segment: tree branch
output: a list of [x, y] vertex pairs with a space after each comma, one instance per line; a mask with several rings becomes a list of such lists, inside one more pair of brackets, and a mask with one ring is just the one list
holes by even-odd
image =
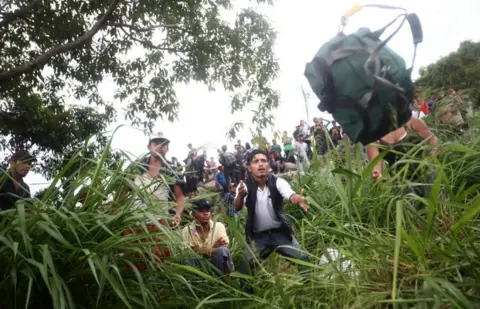
[[156, 45], [149, 41], [139, 39], [135, 37], [130, 33], [126, 31], [122, 28], [120, 28], [130, 39], [139, 43], [143, 46], [142, 47], [149, 49], [153, 49], [167, 51], [174, 53], [178, 55], [179, 52], [183, 52], [185, 51], [181, 50], [173, 48], [163, 47], [159, 45]]
[[29, 14], [31, 9], [38, 5], [43, 0], [32, 0], [28, 5], [18, 9], [12, 13], [5, 14], [3, 20], [0, 21], [0, 28], [6, 27], [7, 26], [14, 21], [19, 18], [25, 17]]
[[137, 32], [146, 32], [154, 30], [160, 28], [181, 28], [179, 24], [168, 24], [156, 25], [145, 28], [140, 28], [136, 26], [130, 24], [120, 23], [109, 23], [108, 26], [127, 28], [128, 28]]
[[79, 38], [64, 45], [58, 45], [52, 48], [43, 54], [28, 62], [14, 68], [8, 71], [0, 71], [0, 82], [13, 78], [32, 71], [43, 66], [53, 57], [59, 54], [68, 52], [85, 44], [103, 27], [118, 5], [121, 0], [112, 0], [108, 9], [94, 25], [91, 29]]
[[138, 33], [147, 32], [157, 29], [162, 28], [172, 28], [179, 29], [186, 33], [188, 33], [192, 35], [198, 35], [203, 33], [204, 32], [200, 29], [196, 32], [185, 28], [180, 25], [182, 24], [166, 24], [154, 25], [149, 27], [143, 28], [135, 26], [136, 25], [121, 23], [109, 23], [108, 26], [124, 28], [127, 28], [134, 31]]

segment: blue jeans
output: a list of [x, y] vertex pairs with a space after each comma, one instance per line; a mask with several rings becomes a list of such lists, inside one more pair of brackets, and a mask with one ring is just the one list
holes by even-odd
[[[251, 249], [259, 260], [265, 259], [274, 251], [286, 257], [299, 259], [308, 262], [308, 256], [299, 251], [300, 246], [293, 234], [291, 239], [284, 232], [267, 232], [254, 233], [252, 237], [252, 241], [249, 245]], [[247, 250], [245, 257], [242, 261], [240, 267], [240, 272], [243, 274], [250, 274], [253, 267], [253, 256]], [[299, 270], [303, 270], [301, 265], [299, 265]]]
[[205, 265], [199, 257], [194, 256], [188, 259], [182, 261], [182, 264], [189, 265], [199, 268], [205, 267], [209, 271], [213, 272], [221, 276], [230, 273], [234, 271], [234, 266], [231, 254], [228, 248], [220, 247], [212, 257], [208, 259], [210, 265], [214, 265], [216, 269], [212, 269], [209, 265]]

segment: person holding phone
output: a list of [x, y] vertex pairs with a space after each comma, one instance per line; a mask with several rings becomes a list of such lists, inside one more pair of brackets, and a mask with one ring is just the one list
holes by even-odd
[[[245, 205], [248, 212], [246, 224], [246, 239], [252, 251], [258, 259], [265, 259], [274, 251], [284, 256], [299, 259], [304, 261], [308, 261], [308, 256], [300, 251], [300, 246], [297, 240], [293, 235], [291, 225], [289, 219], [283, 212], [283, 200], [289, 200], [292, 204], [297, 205], [305, 211], [309, 208], [305, 200], [303, 188], [299, 194], [296, 194], [286, 180], [274, 176], [268, 173], [269, 170], [268, 157], [266, 152], [262, 150], [254, 150], [249, 157], [247, 163], [249, 174], [245, 182], [241, 181], [238, 186], [234, 204], [236, 211], [240, 211]], [[248, 274], [253, 267], [254, 257], [247, 251], [245, 258], [242, 262], [240, 269], [241, 273]]]

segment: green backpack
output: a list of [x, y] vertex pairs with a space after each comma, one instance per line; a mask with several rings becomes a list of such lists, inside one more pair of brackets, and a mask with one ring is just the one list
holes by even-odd
[[[346, 25], [346, 17], [360, 10], [361, 7], [378, 7], [388, 9], [401, 9], [394, 7], [379, 5], [363, 5], [355, 8], [343, 17], [342, 26], [338, 34], [322, 46], [311, 62], [307, 64], [304, 73], [313, 91], [321, 101], [318, 106], [319, 110], [329, 112], [347, 134], [353, 142], [360, 142], [364, 145], [375, 141], [405, 124], [411, 118], [411, 110], [410, 106], [414, 95], [414, 88], [411, 78], [411, 68], [407, 70], [405, 61], [396, 53], [385, 45], [399, 30], [406, 20], [409, 23], [412, 31], [415, 54], [417, 45], [424, 39], [420, 22], [416, 14], [403, 13], [390, 23], [380, 30], [373, 32], [366, 28], [362, 28], [353, 34], [345, 35], [342, 28]], [[388, 27], [403, 16], [403, 20], [398, 28], [383, 42], [379, 38]]]

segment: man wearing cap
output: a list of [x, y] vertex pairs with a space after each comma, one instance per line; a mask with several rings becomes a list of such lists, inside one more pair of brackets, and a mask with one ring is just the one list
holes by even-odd
[[[221, 222], [215, 222], [211, 220], [211, 205], [206, 199], [202, 199], [193, 202], [193, 210], [192, 214], [195, 221], [182, 229], [182, 237], [185, 243], [193, 250], [204, 257], [217, 268], [221, 275], [229, 274], [234, 271], [234, 267], [231, 254], [228, 248], [229, 240], [225, 227]], [[203, 266], [199, 258], [190, 258], [190, 261], [184, 261], [185, 265], [189, 263], [197, 267]]]
[[[184, 208], [184, 204], [185, 198], [183, 190], [184, 184], [182, 173], [178, 172], [172, 167], [171, 163], [166, 160], [166, 155], [169, 149], [170, 140], [164, 137], [162, 133], [158, 133], [150, 138], [148, 148], [150, 155], [145, 160], [143, 165], [139, 167], [139, 171], [143, 174], [135, 177], [134, 182], [139, 188], [144, 189], [146, 193], [153, 195], [158, 201], [173, 201], [177, 203], [173, 225], [175, 227], [179, 225]], [[146, 208], [147, 205], [142, 201], [138, 200], [134, 205], [139, 208]]]
[[[304, 211], [308, 211], [308, 206], [305, 201], [303, 188], [299, 194], [295, 193], [286, 180], [274, 176], [268, 173], [269, 168], [267, 154], [264, 150], [254, 150], [248, 160], [248, 167], [249, 175], [246, 180], [238, 185], [236, 197], [234, 202], [235, 210], [240, 211], [246, 205], [248, 212], [245, 231], [247, 242], [258, 259], [266, 259], [271, 253], [275, 251], [284, 256], [308, 261], [308, 257], [299, 250], [299, 243], [293, 235], [290, 222], [283, 212], [282, 206], [283, 200], [290, 200], [291, 204], [299, 205]], [[254, 258], [247, 252], [246, 257], [241, 266], [240, 272], [244, 273], [248, 273], [247, 265], [253, 264]]]
[[7, 177], [2, 177], [5, 181], [1, 181], [0, 194], [0, 210], [5, 210], [13, 207], [17, 200], [31, 197], [29, 186], [23, 180], [28, 173], [33, 162], [36, 161], [35, 157], [31, 155], [26, 151], [22, 150], [19, 150], [14, 153], [9, 161], [10, 169], [6, 176]]

